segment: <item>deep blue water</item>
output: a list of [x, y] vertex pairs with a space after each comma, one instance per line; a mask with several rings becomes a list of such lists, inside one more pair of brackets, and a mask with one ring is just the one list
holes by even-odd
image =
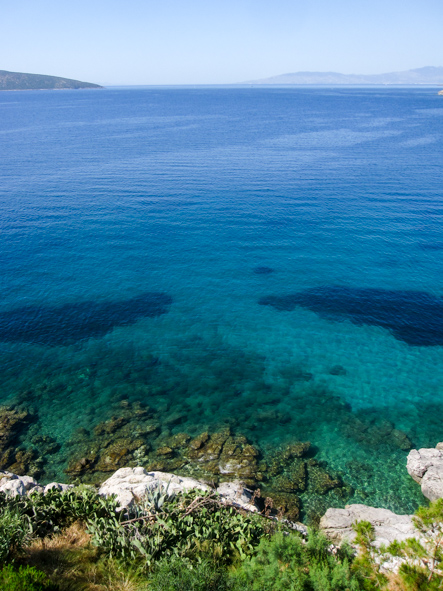
[[[188, 419], [175, 429], [196, 433], [219, 426], [227, 418], [236, 420], [236, 429], [263, 447], [295, 439], [310, 440], [329, 465], [343, 473], [356, 490], [353, 500], [406, 511], [422, 500], [404, 465], [407, 451], [375, 443], [349, 429], [349, 414], [369, 426], [383, 419], [408, 435], [414, 446], [433, 446], [442, 439], [443, 381], [443, 169], [442, 165], [443, 99], [430, 88], [141, 88], [86, 91], [0, 93], [1, 182], [0, 311], [0, 358], [3, 401], [24, 400], [38, 410], [38, 429], [62, 444], [50, 474], [62, 475], [66, 441], [77, 426], [94, 427], [118, 399], [142, 400], [169, 413], [183, 411]], [[356, 462], [372, 468], [365, 483], [354, 473]]]

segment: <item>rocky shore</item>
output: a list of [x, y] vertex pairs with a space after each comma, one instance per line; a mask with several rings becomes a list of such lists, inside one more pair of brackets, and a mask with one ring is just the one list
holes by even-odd
[[[355, 459], [347, 464], [348, 473], [335, 470], [325, 461], [318, 459], [318, 450], [308, 441], [300, 441], [294, 437], [275, 447], [260, 446], [238, 430], [233, 422], [226, 421], [200, 432], [185, 432], [186, 415], [175, 407], [153, 407], [123, 399], [116, 403], [109, 409], [108, 418], [87, 429], [80, 427], [64, 441], [57, 440], [41, 431], [39, 413], [26, 403], [0, 407], [0, 469], [21, 476], [26, 475], [46, 483], [51, 480], [62, 480], [71, 484], [87, 484], [100, 485], [119, 469], [140, 467], [149, 472], [173, 473], [181, 477], [193, 478], [215, 488], [226, 482], [241, 481], [250, 489], [260, 489], [262, 498], [273, 498], [274, 508], [293, 521], [302, 519], [316, 524], [329, 507], [343, 507], [353, 496], [356, 502], [365, 502], [365, 487], [371, 486], [371, 467]], [[339, 408], [342, 419], [340, 429], [345, 437], [377, 450], [408, 451], [413, 446], [407, 435], [388, 421], [374, 417], [364, 417], [354, 414], [342, 404]], [[273, 409], [262, 408], [257, 412], [256, 423], [264, 428], [274, 422], [287, 424], [285, 415]], [[333, 372], [340, 372], [344, 369], [337, 366]], [[353, 480], [352, 486], [348, 478], [351, 473]]]
[[[102, 483], [97, 489], [98, 494], [107, 497], [115, 494], [121, 509], [129, 507], [149, 490], [161, 487], [171, 493], [178, 493], [196, 489], [209, 492], [217, 492], [223, 502], [247, 511], [256, 512], [260, 510], [260, 495], [241, 480], [225, 481], [210, 485], [207, 481], [157, 470], [150, 471], [140, 466], [120, 468]], [[374, 528], [375, 534], [374, 546], [378, 547], [389, 544], [395, 540], [402, 541], [418, 535], [414, 527], [412, 515], [398, 515], [386, 509], [372, 507], [361, 504], [351, 504], [341, 508], [329, 508], [320, 520], [320, 527], [334, 543], [353, 542], [356, 535], [352, 525], [359, 521], [369, 521]], [[435, 448], [413, 450], [408, 454], [407, 469], [412, 478], [421, 485], [424, 496], [432, 501], [443, 498], [443, 443], [439, 443]], [[252, 451], [248, 453], [247, 442], [232, 437], [227, 432], [222, 436], [211, 438], [206, 433], [191, 446], [203, 463], [218, 461], [225, 467], [229, 461], [242, 463], [242, 455], [246, 446], [243, 458], [256, 457]], [[42, 486], [32, 476], [15, 474], [9, 471], [0, 470], [0, 492], [12, 495], [23, 495], [38, 491], [44, 493], [53, 488], [64, 491], [75, 485], [55, 482]], [[286, 457], [291, 466], [298, 466], [298, 471], [307, 470], [299, 468], [303, 463], [301, 459], [307, 448], [302, 445], [299, 447], [286, 449]], [[295, 526], [302, 531], [306, 530], [305, 526], [297, 522], [298, 512], [289, 512], [286, 517], [293, 520]], [[221, 453], [227, 445], [226, 456]], [[239, 445], [241, 450], [234, 454]], [[234, 452], [228, 456], [228, 449]]]

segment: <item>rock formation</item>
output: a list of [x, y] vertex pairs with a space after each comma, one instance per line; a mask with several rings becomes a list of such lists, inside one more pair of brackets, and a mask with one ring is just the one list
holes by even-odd
[[6, 471], [0, 470], [0, 492], [13, 496], [22, 496], [31, 492], [41, 492], [45, 493], [54, 488], [61, 491], [65, 491], [73, 487], [72, 485], [63, 484], [54, 482], [46, 485], [47, 486], [40, 486], [36, 480], [29, 476], [22, 476]]
[[407, 463], [407, 469], [409, 474], [416, 482], [420, 484], [423, 495], [430, 500], [433, 501], [443, 497], [443, 443], [439, 443], [436, 448], [424, 448], [417, 450], [413, 450], [408, 454]]
[[[204, 483], [190, 477], [182, 477], [169, 473], [157, 471], [148, 472], [141, 467], [123, 468], [119, 470], [103, 483], [99, 490], [99, 495], [106, 496], [115, 495], [121, 508], [130, 506], [150, 490], [154, 490], [160, 487], [169, 494], [175, 494], [196, 489], [205, 492], [209, 492], [213, 489]], [[222, 499], [227, 503], [249, 511], [257, 511], [251, 493], [238, 481], [222, 483], [216, 490]]]
[[374, 546], [380, 547], [382, 544], [387, 545], [396, 540], [400, 542], [412, 537], [417, 537], [417, 533], [414, 527], [411, 515], [398, 515], [388, 510], [371, 507], [361, 504], [348, 505], [343, 509], [337, 509], [329, 508], [320, 521], [320, 528], [334, 541], [340, 543], [344, 541], [352, 542], [356, 535], [352, 525], [360, 521], [369, 521], [374, 528], [375, 536]]

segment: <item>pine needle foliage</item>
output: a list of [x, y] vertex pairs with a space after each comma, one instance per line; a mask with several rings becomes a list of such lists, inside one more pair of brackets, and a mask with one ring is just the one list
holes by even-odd
[[351, 570], [352, 553], [347, 548], [331, 550], [331, 545], [325, 536], [315, 531], [310, 530], [307, 543], [298, 534], [281, 532], [276, 534], [269, 539], [263, 539], [260, 543], [255, 554], [241, 565], [234, 577], [236, 584], [236, 589], [247, 591], [360, 591], [361, 587], [357, 576]]
[[12, 565], [6, 565], [0, 571], [0, 588], [3, 591], [59, 591], [59, 587], [47, 579], [46, 575], [33, 567], [26, 566], [26, 567], [21, 566], [17, 569], [14, 569]]

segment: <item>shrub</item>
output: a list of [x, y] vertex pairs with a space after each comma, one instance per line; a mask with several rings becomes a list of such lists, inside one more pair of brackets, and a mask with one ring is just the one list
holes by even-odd
[[386, 548], [382, 547], [378, 549], [373, 546], [374, 537], [374, 530], [370, 522], [362, 522], [355, 524], [354, 528], [357, 533], [356, 541], [360, 549], [359, 555], [353, 565], [354, 572], [358, 572], [363, 583], [363, 589], [369, 591], [389, 587], [389, 578], [380, 572], [380, 565], [387, 561], [394, 556], [403, 559], [398, 570], [397, 587], [405, 591], [430, 591], [443, 589], [443, 499], [439, 499], [426, 507], [420, 507], [417, 511], [413, 521], [420, 539], [410, 538], [402, 542], [395, 541]]
[[88, 531], [92, 536], [93, 543], [103, 549], [108, 555], [118, 559], [131, 560], [141, 559], [146, 566], [152, 566], [155, 561], [166, 556], [173, 556], [185, 558], [195, 562], [210, 559], [218, 563], [228, 563], [236, 557], [245, 558], [259, 542], [264, 532], [264, 528], [260, 518], [252, 515], [244, 515], [234, 508], [224, 505], [213, 495], [196, 491], [192, 491], [172, 497], [165, 498], [160, 509], [149, 503], [132, 508], [130, 513], [125, 515], [121, 512], [105, 517], [94, 517], [88, 521]]
[[28, 496], [21, 496], [11, 497], [0, 492], [0, 515], [9, 510], [14, 512], [26, 519], [32, 526], [32, 532], [34, 536], [43, 537], [57, 533], [63, 528], [78, 520], [85, 521], [90, 518], [112, 516], [115, 512], [117, 502], [113, 499], [106, 499], [98, 496], [94, 490], [78, 490], [74, 489], [64, 492], [53, 489], [44, 494], [37, 492]]
[[443, 588], [443, 574], [441, 568], [443, 561], [443, 499], [439, 499], [426, 507], [420, 507], [415, 514], [414, 524], [421, 539], [411, 538], [401, 543], [397, 542], [392, 543], [386, 550], [390, 555], [399, 556], [405, 559], [398, 571], [407, 591], [430, 591]]
[[0, 565], [4, 564], [10, 557], [12, 553], [21, 551], [24, 545], [31, 540], [32, 527], [29, 518], [20, 514], [15, 508], [5, 507], [2, 511], [0, 508]]
[[374, 528], [369, 521], [361, 521], [353, 525], [356, 535], [355, 542], [359, 548], [359, 553], [352, 566], [352, 570], [361, 582], [361, 588], [365, 591], [372, 591], [385, 588], [389, 579], [380, 571], [380, 566], [377, 557], [379, 552], [372, 544], [375, 538]]
[[227, 571], [216, 567], [213, 563], [206, 561], [192, 565], [183, 559], [173, 558], [167, 561], [164, 560], [159, 563], [149, 581], [149, 591], [227, 591], [233, 588], [229, 583]]
[[44, 573], [32, 567], [21, 567], [15, 571], [12, 565], [4, 566], [0, 573], [0, 588], [4, 591], [59, 591], [59, 587], [48, 580]]
[[314, 531], [310, 531], [307, 543], [298, 534], [276, 533], [271, 539], [262, 539], [255, 555], [243, 563], [234, 576], [237, 589], [247, 591], [357, 591], [361, 589], [358, 579], [352, 572], [350, 566], [351, 554], [346, 548], [342, 550], [336, 549], [334, 555], [331, 551], [330, 543], [324, 536]]

